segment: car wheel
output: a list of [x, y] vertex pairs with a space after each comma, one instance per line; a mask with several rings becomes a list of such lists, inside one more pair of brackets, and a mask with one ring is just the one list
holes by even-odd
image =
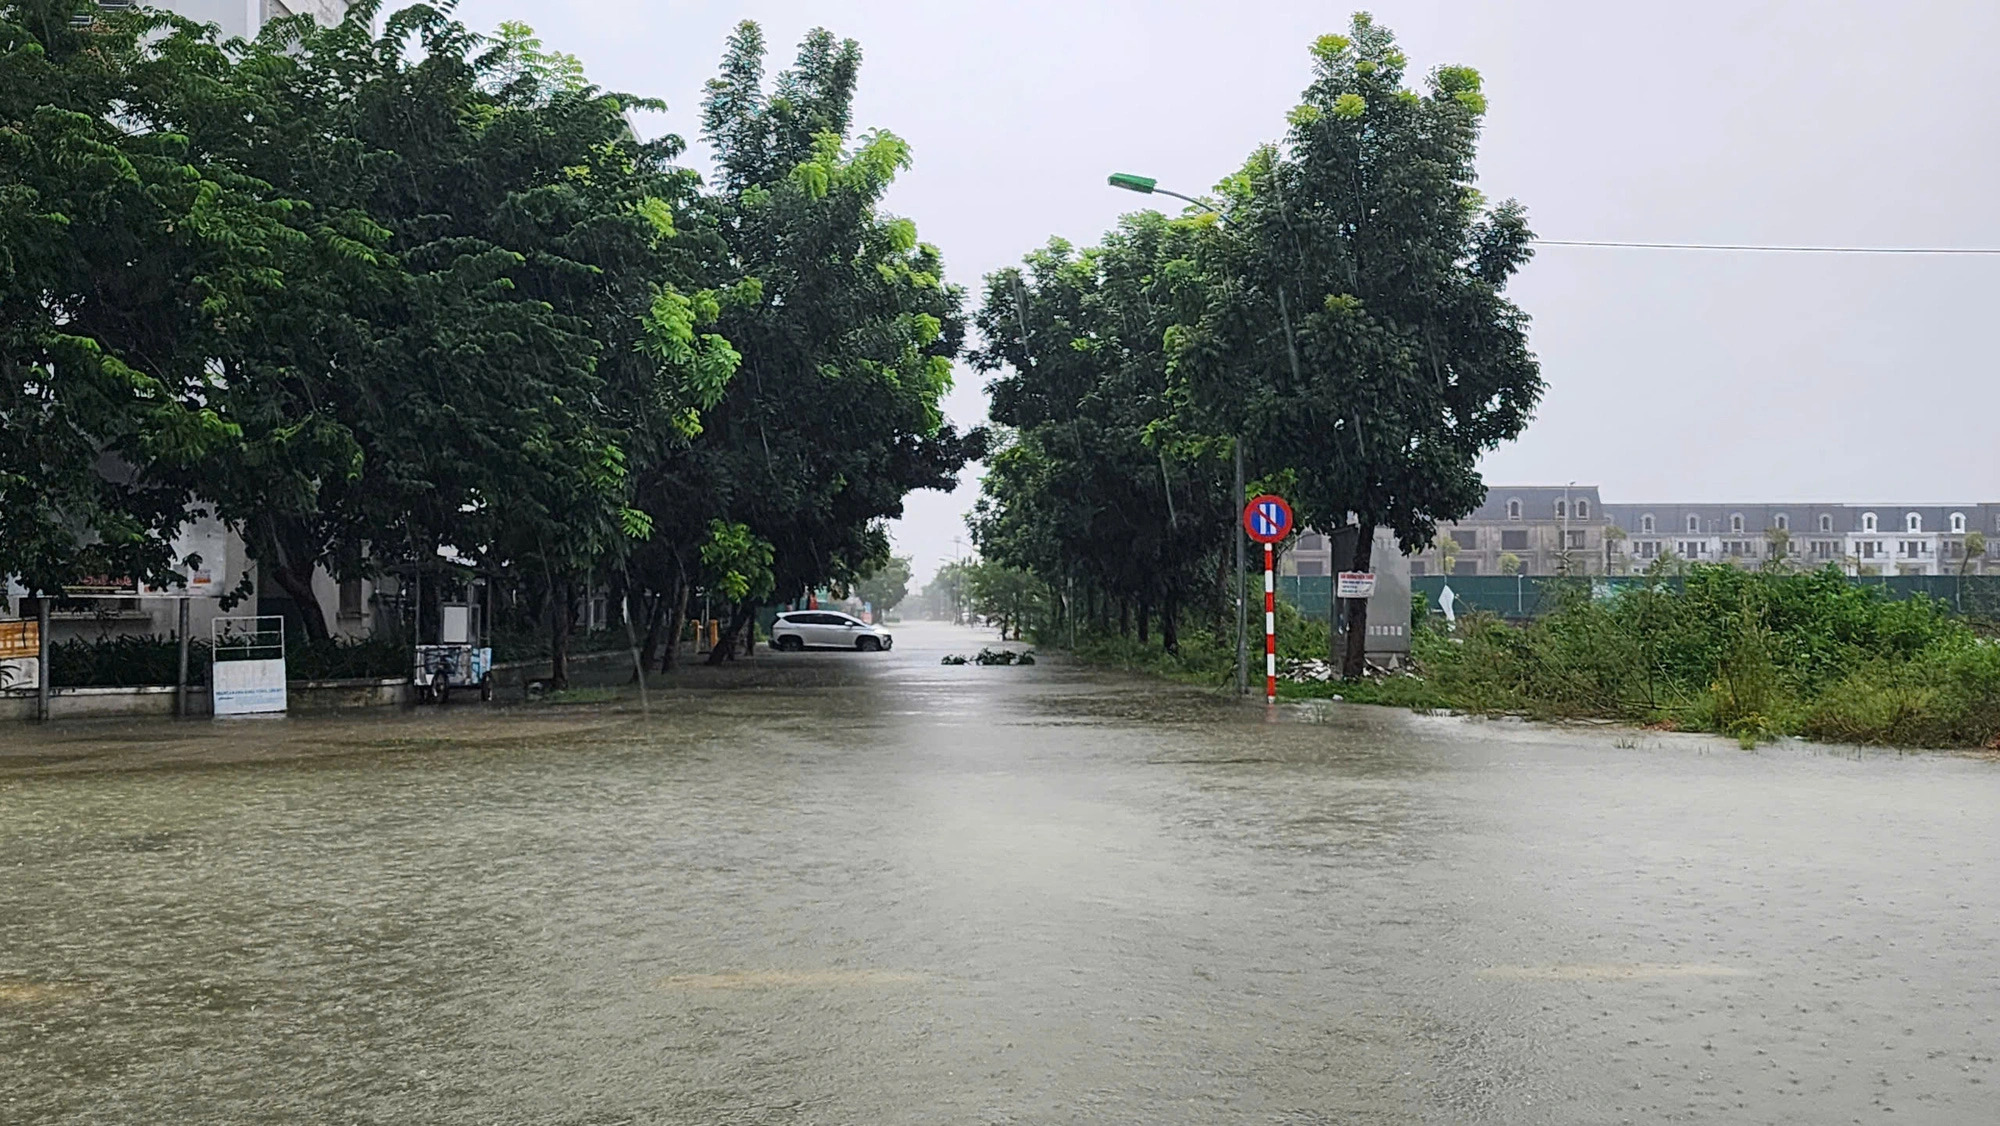
[[857, 650], [864, 652], [879, 652], [881, 648], [880, 640], [871, 636], [863, 636], [857, 640]]
[[802, 651], [804, 647], [802, 639], [795, 636], [787, 636], [776, 639], [774, 644], [779, 651], [792, 652]]

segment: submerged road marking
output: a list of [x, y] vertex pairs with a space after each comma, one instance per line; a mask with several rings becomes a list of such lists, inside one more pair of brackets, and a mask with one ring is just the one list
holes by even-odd
[[792, 971], [765, 970], [728, 973], [675, 975], [659, 981], [663, 987], [690, 989], [740, 989], [802, 987], [815, 988], [915, 983], [924, 980], [924, 975], [904, 972], [858, 970]]
[[1683, 963], [1615, 963], [1595, 964], [1573, 963], [1541, 966], [1508, 966], [1490, 967], [1479, 970], [1476, 975], [1488, 979], [1530, 981], [1596, 981], [1641, 980], [1695, 977], [1748, 977], [1751, 971], [1722, 965]]

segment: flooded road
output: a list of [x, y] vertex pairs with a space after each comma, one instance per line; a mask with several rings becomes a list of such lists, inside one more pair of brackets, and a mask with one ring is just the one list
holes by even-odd
[[755, 667], [652, 692], [649, 717], [630, 702], [222, 724], [0, 728], [0, 1123], [36, 1123], [1562, 1123], [1990, 1123], [2000, 1118], [2000, 766], [1979, 759], [1768, 748], [1750, 754], [1705, 738], [1475, 722], [1364, 708], [1280, 709], [1045, 663], [1029, 668], [939, 667], [938, 654], [980, 645], [969, 632], [914, 624], [890, 654], [758, 655]]

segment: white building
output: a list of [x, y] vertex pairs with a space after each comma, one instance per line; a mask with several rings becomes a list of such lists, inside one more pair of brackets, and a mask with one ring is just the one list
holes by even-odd
[[[197, 22], [216, 25], [225, 37], [253, 38], [269, 21], [297, 14], [310, 14], [321, 24], [332, 24], [342, 18], [348, 6], [345, 0], [146, 0], [151, 6], [170, 11]], [[108, 9], [135, 7], [133, 0], [99, 0], [99, 6]]]

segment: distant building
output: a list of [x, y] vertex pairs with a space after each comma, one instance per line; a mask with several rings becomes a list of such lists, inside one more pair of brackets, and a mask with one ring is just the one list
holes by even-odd
[[[2000, 503], [1945, 505], [1851, 504], [1605, 504], [1596, 486], [1493, 486], [1485, 502], [1464, 520], [1441, 524], [1434, 544], [1410, 557], [1411, 574], [1638, 574], [1662, 559], [1757, 568], [1777, 560], [1801, 569], [1836, 565], [1851, 575], [1900, 575], [2000, 574]], [[1330, 553], [1324, 536], [1309, 531], [1298, 537], [1281, 568], [1286, 574], [1321, 575], [1328, 573]], [[1987, 541], [1984, 553], [1968, 558], [1966, 538], [1976, 531]]]
[[[1778, 559], [1812, 569], [1834, 563], [1850, 575], [1934, 575], [2000, 573], [2000, 504], [1918, 505], [1886, 504], [1765, 504], [1705, 505], [1611, 505], [1606, 517], [1624, 536], [1607, 556], [1607, 569], [1615, 573], [1643, 570], [1664, 555], [1692, 562], [1724, 562], [1753, 567]], [[1988, 542], [1985, 553], [1968, 558], [1967, 537], [1976, 531]]]

